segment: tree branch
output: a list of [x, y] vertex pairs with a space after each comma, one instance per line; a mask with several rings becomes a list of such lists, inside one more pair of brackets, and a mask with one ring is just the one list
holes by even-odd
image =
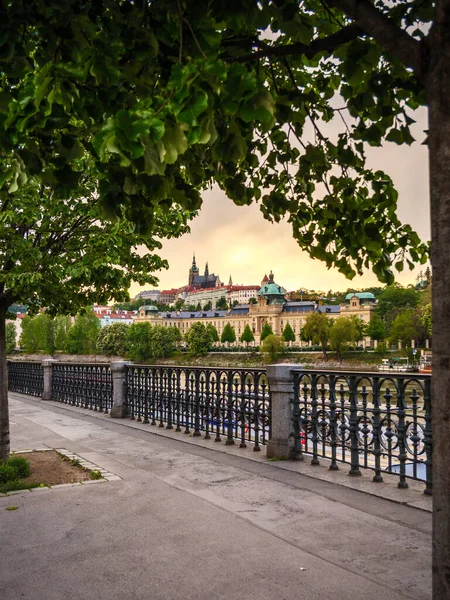
[[426, 62], [424, 58], [424, 45], [419, 41], [413, 38], [386, 15], [381, 12], [368, 0], [326, 0], [330, 5], [345, 13], [351, 19], [369, 36], [402, 62], [406, 67], [410, 67], [415, 73], [419, 80], [425, 83], [426, 69]]
[[324, 51], [330, 53], [342, 45], [360, 36], [363, 32], [359, 25], [352, 24], [345, 27], [333, 34], [324, 38], [318, 38], [312, 41], [309, 45], [300, 43], [291, 44], [280, 46], [266, 46], [261, 50], [240, 56], [236, 57], [221, 57], [231, 62], [249, 62], [257, 60], [262, 57], [284, 57], [290, 55], [303, 55], [308, 58], [312, 58], [317, 54]]

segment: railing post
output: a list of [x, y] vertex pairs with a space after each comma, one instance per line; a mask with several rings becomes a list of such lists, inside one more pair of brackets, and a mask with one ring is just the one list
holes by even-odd
[[41, 399], [45, 401], [52, 401], [52, 383], [53, 365], [56, 361], [52, 359], [42, 360], [43, 374], [44, 388], [42, 394]]
[[117, 361], [110, 364], [112, 379], [113, 403], [110, 415], [113, 418], [125, 418], [126, 414], [126, 368], [129, 363], [122, 361]]
[[272, 435], [267, 447], [267, 458], [295, 458], [293, 432], [293, 425], [292, 416], [294, 393], [294, 378], [293, 376], [294, 368], [299, 369], [301, 365], [283, 364], [277, 364], [273, 365], [268, 365], [266, 372], [269, 383], [271, 401]]

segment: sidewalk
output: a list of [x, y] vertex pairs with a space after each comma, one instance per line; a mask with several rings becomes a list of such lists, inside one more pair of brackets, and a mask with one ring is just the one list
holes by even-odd
[[[117, 421], [92, 412], [11, 394], [12, 448], [19, 450], [41, 447], [65, 448], [122, 478], [96, 485], [28, 492], [0, 498], [0, 589], [5, 600], [122, 599], [246, 599], [320, 598], [337, 600], [370, 599], [431, 598], [431, 515], [426, 511], [430, 499], [423, 500], [419, 489], [406, 490], [408, 496], [395, 502], [351, 488], [369, 486], [363, 477], [350, 487], [317, 478], [317, 470], [305, 464], [267, 462], [262, 453], [207, 442], [128, 421]], [[372, 488], [387, 489], [397, 498], [398, 492], [391, 486], [370, 484]], [[3, 510], [12, 504], [20, 508], [14, 512]], [[355, 481], [342, 473], [340, 479]]]

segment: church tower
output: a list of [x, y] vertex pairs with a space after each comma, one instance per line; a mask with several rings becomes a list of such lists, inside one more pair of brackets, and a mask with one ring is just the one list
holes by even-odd
[[190, 267], [189, 272], [188, 285], [192, 287], [195, 277], [199, 275], [199, 270], [196, 264], [195, 253], [193, 255], [193, 259], [191, 269]]
[[207, 278], [209, 275], [209, 271], [208, 262], [206, 262], [204, 276]]

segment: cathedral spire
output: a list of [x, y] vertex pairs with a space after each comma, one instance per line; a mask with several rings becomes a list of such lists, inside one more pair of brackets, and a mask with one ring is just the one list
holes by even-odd
[[228, 285], [231, 286], [233, 285], [231, 274], [230, 275]]
[[208, 261], [207, 263], [206, 261], [205, 270], [205, 274], [204, 272], [205, 277], [208, 277], [209, 275]]
[[193, 254], [192, 269], [195, 270], [196, 270], [197, 266], [196, 267], [195, 251]]

